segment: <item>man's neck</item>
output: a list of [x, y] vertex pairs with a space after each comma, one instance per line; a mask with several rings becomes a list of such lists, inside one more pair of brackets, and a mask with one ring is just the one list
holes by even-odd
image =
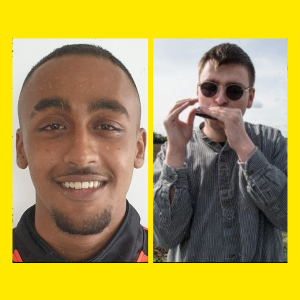
[[215, 142], [221, 143], [227, 141], [227, 138], [223, 129], [215, 129], [205, 123], [203, 127], [200, 127], [200, 129], [204, 135], [210, 139], [211, 140]]

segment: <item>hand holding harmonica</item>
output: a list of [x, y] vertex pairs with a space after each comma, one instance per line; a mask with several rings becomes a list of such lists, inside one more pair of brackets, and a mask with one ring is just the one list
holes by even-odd
[[218, 118], [215, 118], [206, 114], [200, 112], [200, 107], [198, 107], [196, 111], [196, 115], [203, 118], [208, 119], [218, 120], [216, 119]]

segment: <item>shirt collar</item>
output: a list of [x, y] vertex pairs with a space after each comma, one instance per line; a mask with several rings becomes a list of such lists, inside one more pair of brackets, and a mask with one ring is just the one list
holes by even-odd
[[[84, 262], [136, 262], [140, 252], [143, 248], [144, 238], [144, 231], [140, 223], [140, 217], [132, 205], [127, 201], [125, 216], [121, 224], [112, 237], [96, 256], [92, 259]], [[24, 262], [70, 262], [62, 257], [49, 245], [40, 237], [34, 228], [35, 209], [35, 205], [27, 210], [23, 215], [18, 225], [14, 230], [14, 249], [17, 249], [21, 256]]]
[[202, 130], [204, 128], [205, 124], [205, 122], [201, 122], [199, 126], [195, 131], [196, 135], [198, 135], [201, 140], [209, 147], [211, 148], [216, 152], [227, 151], [231, 149], [228, 144], [227, 141], [223, 147], [220, 143], [213, 141], [204, 134]]

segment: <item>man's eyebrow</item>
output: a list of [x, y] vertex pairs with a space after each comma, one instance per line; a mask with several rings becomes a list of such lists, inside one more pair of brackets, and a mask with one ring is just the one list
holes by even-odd
[[99, 110], [109, 110], [125, 115], [129, 120], [129, 116], [128, 112], [124, 106], [119, 103], [119, 101], [115, 100], [105, 99], [102, 99], [94, 101], [88, 105], [88, 112], [90, 113]]
[[66, 100], [59, 97], [52, 97], [50, 98], [44, 98], [40, 100], [39, 101], [34, 107], [34, 109], [31, 113], [30, 116], [31, 118], [35, 116], [36, 113], [34, 112], [38, 111], [42, 111], [51, 108], [58, 108], [67, 112], [69, 112], [71, 111], [71, 107], [70, 103]]
[[203, 81], [204, 82], [213, 82], [211, 83], [219, 84], [220, 82], [219, 81], [214, 79], [215, 78], [208, 78]]
[[[220, 81], [215, 79], [214, 79], [210, 78], [212, 79], [207, 79], [202, 82], [210, 82], [214, 83], [218, 85], [220, 85]], [[243, 86], [244, 86], [243, 84], [233, 80], [229, 81], [228, 80], [225, 84], [225, 86], [233, 84], [237, 84]]]

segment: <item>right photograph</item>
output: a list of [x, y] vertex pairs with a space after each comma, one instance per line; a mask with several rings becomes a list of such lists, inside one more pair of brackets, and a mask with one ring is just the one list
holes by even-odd
[[287, 51], [288, 39], [153, 39], [153, 90], [154, 192], [153, 216], [154, 238], [154, 262], [244, 263], [266, 263], [287, 262]]

